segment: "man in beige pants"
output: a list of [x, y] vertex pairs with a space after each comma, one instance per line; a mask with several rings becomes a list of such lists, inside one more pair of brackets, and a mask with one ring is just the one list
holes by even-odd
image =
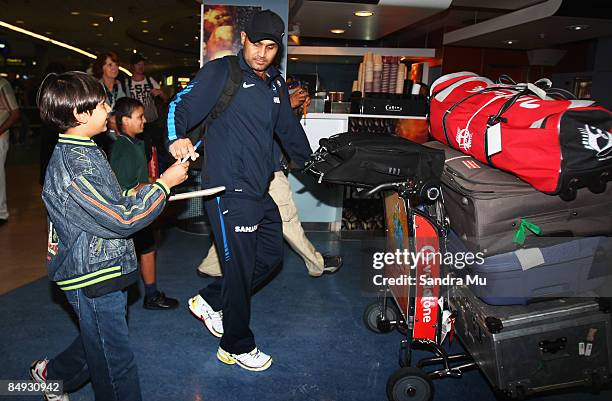
[[[312, 277], [319, 277], [325, 273], [334, 273], [342, 266], [342, 258], [338, 256], [321, 255], [306, 236], [300, 222], [297, 209], [293, 199], [292, 192], [289, 181], [283, 170], [275, 172], [269, 187], [269, 193], [279, 209], [282, 221], [283, 236], [295, 252], [304, 260], [308, 273]], [[196, 270], [200, 275], [217, 277], [222, 275], [221, 269], [216, 248], [212, 244], [208, 253]], [[308, 91], [301, 87], [291, 88], [291, 80], [287, 79], [287, 84], [290, 89], [290, 99], [292, 108], [301, 116], [303, 108], [308, 106], [309, 100]]]

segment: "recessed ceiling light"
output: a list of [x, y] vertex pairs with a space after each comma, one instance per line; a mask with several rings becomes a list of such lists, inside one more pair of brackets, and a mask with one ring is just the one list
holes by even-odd
[[32, 65], [35, 66], [37, 65], [37, 62], [36, 61], [32, 61]]
[[589, 29], [591, 27], [588, 25], [569, 25], [571, 26], [567, 26], [566, 28], [573, 31], [577, 31]]
[[143, 28], [142, 33], [147, 33], [150, 31], [146, 29], [144, 29]]
[[343, 29], [331, 29], [330, 32], [336, 34], [341, 34], [345, 33], [345, 30]]
[[156, 52], [155, 55], [159, 56], [161, 53], [160, 52]]
[[114, 17], [113, 16], [109, 16], [109, 18], [108, 16], [109, 22], [114, 22]]
[[190, 46], [190, 44], [188, 43], [184, 43], [185, 48], [186, 47]]
[[0, 43], [0, 49], [4, 49], [6, 46], [4, 43]]
[[17, 20], [16, 23], [19, 24], [24, 24], [24, 21], [22, 20]]
[[98, 27], [99, 25], [100, 24], [95, 22], [91, 24], [93, 27]]
[[133, 49], [132, 51], [135, 55], [137, 53], [137, 49]]
[[513, 39], [509, 40], [506, 40], [502, 42], [508, 45], [512, 45], [517, 43], [520, 41]]
[[99, 37], [103, 36], [103, 34], [101, 33], [96, 33], [96, 36]]
[[162, 41], [165, 39], [162, 37], [158, 37], [157, 39], [158, 41]]
[[146, 19], [142, 19], [141, 22], [142, 23], [146, 24], [147, 22], [148, 24], [148, 20]]
[[358, 11], [354, 12], [354, 15], [358, 17], [369, 17], [374, 15], [375, 14], [371, 11], [365, 10], [360, 10], [362, 11]]
[[297, 57], [290, 57], [289, 59], [292, 61], [296, 61], [300, 59]]
[[52, 32], [50, 31], [46, 31], [45, 34], [48, 35], [52, 35]]
[[118, 42], [114, 42], [113, 44], [114, 46], [118, 46], [120, 44]]
[[76, 11], [71, 11], [70, 14], [75, 16], [80, 15], [80, 12]]

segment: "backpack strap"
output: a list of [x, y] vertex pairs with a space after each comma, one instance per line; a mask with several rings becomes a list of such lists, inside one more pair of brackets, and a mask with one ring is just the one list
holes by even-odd
[[225, 111], [233, 99], [241, 84], [243, 79], [243, 73], [240, 67], [237, 56], [225, 56], [229, 66], [229, 75], [222, 92], [214, 107], [204, 122], [209, 125]]
[[188, 136], [194, 144], [203, 137], [207, 127], [225, 111], [232, 101], [242, 83], [243, 77], [243, 73], [240, 67], [237, 56], [224, 56], [229, 66], [229, 74], [223, 89], [212, 110], [199, 126], [191, 131], [192, 134]]

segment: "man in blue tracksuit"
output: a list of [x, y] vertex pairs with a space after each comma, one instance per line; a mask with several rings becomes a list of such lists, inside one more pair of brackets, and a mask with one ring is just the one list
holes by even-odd
[[[253, 289], [263, 282], [282, 261], [283, 238], [281, 220], [277, 206], [268, 194], [268, 187], [275, 165], [273, 146], [275, 133], [291, 160], [302, 166], [311, 152], [305, 133], [291, 109], [286, 85], [278, 70], [272, 64], [280, 48], [284, 34], [284, 23], [278, 15], [266, 9], [255, 14], [241, 34], [243, 48], [238, 55], [238, 61], [243, 74], [243, 82], [227, 108], [207, 128], [204, 141], [205, 158], [202, 172], [204, 187], [226, 186], [226, 193], [205, 203], [216, 245], [219, 250], [224, 274], [188, 301], [192, 313], [203, 322], [213, 335], [221, 338], [217, 358], [227, 364], [236, 364], [248, 370], [259, 371], [267, 369], [272, 364], [272, 358], [257, 348], [250, 327], [250, 300]], [[228, 59], [224, 58], [209, 62], [200, 70], [192, 82], [170, 104], [168, 119], [169, 151], [176, 158], [197, 157], [193, 144], [186, 136], [187, 131], [202, 121], [213, 109], [224, 87], [230, 71]]]

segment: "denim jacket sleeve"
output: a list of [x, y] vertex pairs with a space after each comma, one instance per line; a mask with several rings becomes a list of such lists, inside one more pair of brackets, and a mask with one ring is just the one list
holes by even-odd
[[73, 219], [74, 223], [85, 231], [102, 238], [122, 238], [127, 237], [152, 223], [157, 216], [162, 212], [169, 194], [169, 189], [162, 181], [158, 181], [153, 184], [145, 186], [131, 196], [124, 193], [115, 192], [101, 177], [95, 175], [81, 174], [72, 181], [67, 190], [70, 198], [67, 204], [67, 218]]

